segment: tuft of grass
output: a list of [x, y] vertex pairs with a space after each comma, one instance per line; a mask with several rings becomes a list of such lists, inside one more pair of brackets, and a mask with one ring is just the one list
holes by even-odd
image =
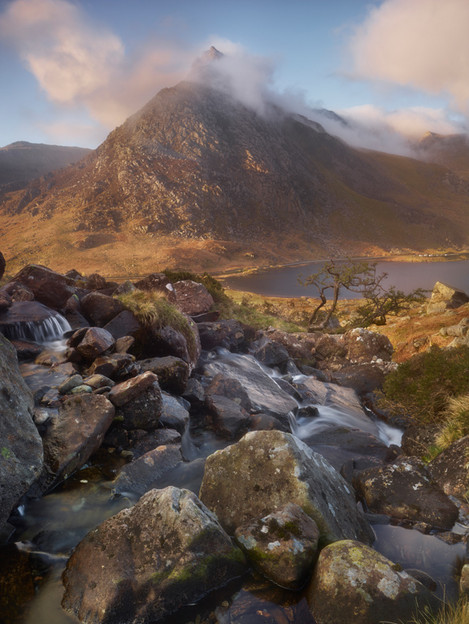
[[[415, 616], [409, 621], [398, 623], [401, 624], [468, 624], [469, 620], [469, 597], [465, 596], [461, 596], [458, 601], [454, 603], [444, 604], [442, 606], [435, 614], [426, 609], [419, 610]], [[391, 623], [384, 623], [387, 624], [393, 624]]]
[[186, 340], [189, 353], [193, 359], [196, 355], [197, 349], [196, 340], [191, 325], [191, 321], [166, 299], [164, 293], [155, 290], [149, 291], [144, 291], [138, 289], [115, 296], [124, 306], [134, 314], [142, 326], [147, 328], [154, 327], [161, 329], [166, 326], [169, 326], [182, 334]]
[[451, 397], [448, 401], [447, 407], [443, 414], [445, 421], [436, 437], [436, 443], [441, 450], [444, 450], [454, 442], [469, 434], [469, 394], [465, 394], [457, 397]]

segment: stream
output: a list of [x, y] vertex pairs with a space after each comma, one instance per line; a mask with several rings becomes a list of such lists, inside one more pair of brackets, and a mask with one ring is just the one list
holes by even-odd
[[[1, 547], [1, 571], [18, 571], [18, 586], [24, 585], [23, 600], [28, 606], [19, 617], [6, 621], [24, 624], [65, 624], [77, 621], [60, 608], [62, 593], [61, 575], [71, 551], [90, 530], [107, 518], [135, 502], [132, 492], [118, 495], [113, 492], [111, 482], [127, 460], [110, 449], [101, 448], [78, 472], [50, 493], [39, 499], [26, 499], [11, 516], [16, 530], [8, 546]], [[349, 401], [348, 388], [336, 396], [337, 388], [302, 375], [293, 375], [288, 378], [292, 392], [286, 392], [278, 371], [267, 368], [249, 355], [233, 354], [223, 348], [205, 355], [203, 363], [205, 374], [225, 373], [239, 380], [247, 390], [253, 403], [261, 410], [271, 413], [288, 414], [286, 421], [292, 433], [320, 452], [337, 467], [358, 453], [365, 453], [369, 437], [377, 438], [383, 445], [399, 444], [403, 432], [380, 421], [370, 412], [366, 413], [357, 402]], [[211, 621], [220, 623], [291, 622], [314, 623], [305, 609], [305, 600], [301, 592], [287, 592], [258, 579], [250, 577], [211, 596], [198, 605], [170, 618], [171, 622]], [[404, 567], [419, 568], [429, 574], [439, 583], [439, 596], [455, 597], [458, 592], [453, 577], [459, 561], [465, 556], [465, 544], [448, 545], [433, 535], [423, 535], [417, 531], [383, 524], [374, 526], [377, 550]], [[206, 456], [230, 444], [205, 428], [192, 416], [182, 436], [182, 452], [185, 463], [164, 474], [158, 483], [158, 487], [174, 486], [187, 488], [198, 494]], [[45, 384], [57, 387], [62, 377], [47, 367], [28, 362], [21, 365], [22, 374], [33, 392]], [[57, 334], [45, 347], [59, 353], [66, 345]], [[226, 600], [241, 618], [227, 619]], [[264, 381], [267, 374], [273, 387], [284, 393], [270, 393]], [[337, 448], [337, 433], [343, 436], [344, 446]], [[261, 619], [259, 612], [268, 614]]]

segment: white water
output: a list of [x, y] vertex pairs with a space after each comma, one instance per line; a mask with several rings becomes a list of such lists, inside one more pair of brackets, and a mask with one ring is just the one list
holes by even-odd
[[65, 332], [71, 330], [71, 326], [63, 316], [57, 313], [57, 314], [40, 321], [25, 321], [15, 323], [8, 327], [7, 338], [43, 344], [46, 343], [53, 343], [56, 341], [61, 340]]

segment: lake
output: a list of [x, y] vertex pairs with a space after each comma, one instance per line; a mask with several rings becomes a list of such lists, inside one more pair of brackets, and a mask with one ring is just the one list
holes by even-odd
[[[385, 272], [388, 276], [383, 284], [388, 287], [392, 285], [407, 293], [417, 288], [423, 288], [431, 291], [436, 281], [440, 281], [461, 289], [469, 294], [469, 260], [461, 261], [409, 262], [390, 262], [383, 261], [377, 262], [377, 274]], [[313, 287], [305, 287], [298, 283], [298, 277], [305, 277], [319, 270], [324, 262], [313, 262], [299, 265], [268, 269], [264, 271], [248, 275], [230, 276], [222, 280], [227, 287], [237, 290], [246, 291], [267, 296], [292, 297], [298, 297], [302, 296], [317, 297], [317, 293]], [[342, 299], [359, 298], [359, 294], [344, 289], [341, 294]]]

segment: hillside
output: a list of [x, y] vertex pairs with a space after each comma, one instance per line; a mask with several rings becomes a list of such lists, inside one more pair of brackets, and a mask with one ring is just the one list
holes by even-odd
[[290, 261], [326, 255], [385, 254], [398, 250], [450, 249], [469, 245], [469, 184], [445, 166], [353, 148], [325, 132], [321, 125], [271, 106], [262, 115], [236, 101], [223, 92], [197, 82], [184, 82], [159, 92], [149, 103], [110, 134], [100, 147], [73, 166], [32, 182], [26, 190], [7, 194], [0, 208], [2, 227], [0, 246], [11, 267], [33, 260], [60, 269], [73, 264], [82, 271], [100, 270], [112, 275], [143, 272], [167, 266], [191, 265], [198, 269]]

